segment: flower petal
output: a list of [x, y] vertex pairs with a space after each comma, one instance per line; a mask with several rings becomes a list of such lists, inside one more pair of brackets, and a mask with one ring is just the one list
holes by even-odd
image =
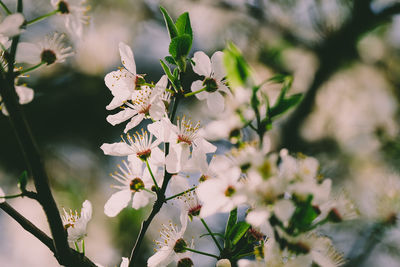
[[124, 190], [114, 193], [106, 203], [104, 207], [104, 212], [107, 216], [111, 217], [115, 217], [121, 210], [127, 206], [131, 198], [131, 191], [127, 189], [128, 190]]
[[127, 156], [134, 153], [131, 147], [127, 144], [123, 142], [118, 142], [120, 143], [113, 143], [111, 144], [105, 143], [100, 147], [103, 151], [105, 155], [120, 156]]
[[83, 203], [81, 213], [81, 218], [85, 219], [83, 220], [89, 221], [92, 217], [92, 205], [90, 201], [89, 200], [85, 200]]
[[[200, 80], [196, 80], [198, 81], [194, 81], [191, 86], [191, 91], [194, 92], [202, 89], [203, 87], [203, 82]], [[201, 92], [194, 95], [200, 100], [205, 100], [208, 94], [208, 93], [203, 91], [204, 92]]]
[[203, 76], [210, 77], [211, 73], [211, 63], [210, 59], [204, 52], [200, 51], [199, 51], [195, 53], [194, 54], [193, 60], [195, 64], [194, 66], [193, 64], [193, 71], [198, 74]]
[[136, 66], [133, 53], [130, 47], [124, 43], [120, 41], [119, 46], [119, 50], [121, 58], [121, 61], [125, 68], [130, 72], [135, 75], [136, 75]]
[[143, 119], [144, 119], [145, 115], [141, 113], [138, 113], [137, 115], [133, 117], [129, 123], [128, 122], [124, 130], [125, 134], [126, 133], [131, 129], [135, 127], [140, 124]]
[[149, 202], [149, 201], [152, 196], [150, 193], [142, 190], [143, 191], [137, 192], [135, 193], [133, 197], [132, 204], [132, 208], [137, 209], [139, 209], [146, 206]]
[[216, 114], [221, 113], [224, 109], [224, 99], [222, 95], [220, 93], [216, 92], [215, 93], [211, 93], [207, 95], [207, 105], [210, 111], [211, 111]]
[[156, 101], [158, 102], [154, 103], [150, 106], [149, 113], [151, 118], [155, 120], [159, 120], [164, 116], [165, 112], [165, 107], [163, 102], [161, 101]]
[[33, 89], [23, 86], [15, 86], [15, 89], [17, 94], [19, 98], [19, 102], [21, 105], [26, 104], [30, 102], [31, 102], [34, 97], [34, 93]]
[[148, 259], [147, 264], [148, 267], [152, 267], [167, 266], [172, 260], [172, 256], [173, 252], [172, 248], [168, 247], [169, 246], [165, 246], [161, 248], [155, 253], [155, 254]]
[[115, 114], [107, 116], [106, 120], [111, 124], [114, 126], [131, 118], [138, 113], [134, 110], [129, 108], [126, 108], [121, 111]]
[[10, 15], [5, 18], [0, 25], [0, 34], [5, 35], [3, 36], [11, 37], [20, 33], [21, 31], [20, 27], [23, 23], [25, 19], [24, 19], [23, 15], [19, 13], [15, 13], [15, 14]]
[[218, 80], [222, 80], [226, 75], [226, 73], [223, 62], [223, 52], [219, 51], [216, 51], [211, 58], [212, 72], [215, 74], [212, 76]]

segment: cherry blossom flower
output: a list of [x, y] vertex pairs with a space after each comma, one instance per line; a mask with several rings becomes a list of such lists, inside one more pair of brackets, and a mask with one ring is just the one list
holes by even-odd
[[231, 264], [229, 260], [227, 259], [221, 259], [216, 263], [216, 267], [231, 267]]
[[124, 130], [125, 133], [131, 129], [135, 127], [146, 117], [151, 118], [154, 120], [160, 120], [165, 114], [165, 108], [163, 100], [161, 97], [164, 92], [168, 82], [167, 76], [164, 74], [154, 88], [150, 88], [149, 86], [142, 86], [140, 90], [135, 90], [132, 94], [132, 98], [124, 103], [125, 105], [121, 111], [116, 114], [107, 116], [107, 120], [110, 124], [115, 125], [123, 122], [127, 120], [131, 119], [129, 123], [126, 126]]
[[89, 10], [89, 6], [85, 6], [87, 0], [51, 0], [52, 6], [59, 11], [64, 18], [66, 29], [72, 34], [81, 39], [83, 32], [83, 25], [88, 23], [90, 18], [85, 14]]
[[223, 52], [218, 51], [214, 53], [211, 59], [203, 52], [199, 51], [194, 53], [193, 62], [196, 64], [193, 64], [193, 71], [198, 74], [205, 77], [203, 81], [199, 80], [193, 82], [191, 86], [192, 93], [203, 89], [205, 90], [194, 95], [200, 100], [206, 100], [208, 108], [215, 113], [219, 113], [223, 111], [224, 107], [224, 99], [220, 92], [230, 94], [229, 90], [222, 80], [227, 75], [223, 66]]
[[21, 28], [20, 28], [25, 20], [22, 14], [20, 13], [16, 13], [6, 16], [5, 18], [0, 24], [0, 39], [3, 46], [8, 47], [6, 44], [8, 40], [8, 37], [11, 37], [17, 35], [22, 32]]
[[240, 168], [232, 166], [231, 168], [219, 173], [217, 178], [207, 180], [199, 184], [198, 189], [197, 187], [196, 192], [203, 205], [200, 212], [200, 217], [204, 218], [218, 212], [228, 212], [239, 205], [244, 203], [246, 199], [242, 194], [238, 193], [242, 187], [242, 183], [239, 181], [240, 173]]
[[72, 47], [68, 46], [65, 46], [64, 42], [65, 34], [55, 33], [51, 36], [46, 36], [43, 41], [36, 44], [24, 42], [19, 43], [18, 48], [18, 52], [16, 56], [16, 62], [23, 62], [31, 64], [37, 64], [42, 62], [49, 65], [56, 63], [61, 63], [65, 61], [65, 59], [73, 55]]
[[68, 233], [68, 242], [76, 242], [81, 240], [85, 237], [87, 233], [86, 228], [88, 223], [92, 216], [92, 207], [91, 203], [86, 199], [83, 203], [80, 216], [77, 211], [72, 211], [71, 209], [68, 213], [64, 208], [64, 214], [62, 217], [63, 224]]
[[[149, 131], [154, 134], [157, 138], [163, 142], [168, 142], [171, 144], [169, 153], [165, 159], [167, 172], [176, 173], [184, 169], [185, 165], [188, 164], [190, 155], [190, 148], [193, 148], [192, 154], [201, 153], [212, 153], [216, 151], [216, 147], [207, 141], [202, 137], [203, 133], [200, 130], [200, 123], [193, 123], [189, 118], [188, 120], [185, 116], [177, 119], [177, 125], [173, 125], [166, 117], [161, 120], [153, 123], [148, 126]], [[193, 166], [197, 164], [190, 164]]]
[[174, 260], [178, 261], [183, 258], [187, 258], [187, 252], [185, 247], [193, 248], [193, 241], [190, 246], [183, 238], [185, 232], [187, 227], [187, 218], [185, 213], [181, 213], [180, 219], [181, 223], [181, 228], [179, 229], [171, 222], [167, 225], [163, 225], [160, 235], [161, 239], [156, 242], [158, 248], [156, 253], [147, 260], [148, 267], [166, 266]]
[[105, 85], [109, 88], [111, 92], [114, 97], [111, 102], [106, 108], [107, 110], [111, 110], [121, 106], [127, 101], [133, 98], [135, 90], [140, 87], [140, 84], [144, 82], [144, 78], [136, 73], [136, 65], [133, 53], [130, 47], [121, 41], [119, 44], [119, 50], [122, 64], [124, 65], [124, 68], [120, 68], [119, 70], [108, 73], [105, 77]]
[[142, 160], [149, 160], [149, 162], [158, 166], [163, 164], [164, 160], [164, 153], [157, 147], [160, 143], [160, 139], [153, 140], [153, 134], [147, 132], [142, 129], [142, 133], [137, 132], [133, 135], [127, 134], [125, 140], [121, 135], [122, 142], [110, 144], [104, 143], [101, 147], [105, 155], [120, 156], [128, 156], [128, 160], [132, 161], [136, 158], [140, 158]]
[[123, 208], [127, 207], [128, 203], [132, 198], [132, 208], [138, 209], [147, 205], [151, 200], [155, 199], [155, 194], [151, 190], [154, 184], [148, 171], [142, 167], [142, 162], [137, 159], [129, 162], [129, 164], [123, 161], [123, 166], [118, 165], [119, 171], [109, 175], [120, 183], [120, 185], [112, 186], [120, 191], [114, 193], [106, 203], [104, 209], [105, 214], [110, 217], [116, 217]]

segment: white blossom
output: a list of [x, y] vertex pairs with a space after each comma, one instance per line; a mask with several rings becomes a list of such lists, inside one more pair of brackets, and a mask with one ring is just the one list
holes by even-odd
[[62, 217], [63, 224], [68, 233], [68, 242], [76, 242], [81, 240], [85, 237], [87, 233], [86, 228], [88, 223], [92, 216], [92, 207], [91, 203], [86, 199], [83, 203], [80, 216], [77, 211], [73, 211], [71, 210], [68, 212], [63, 208], [64, 214]]

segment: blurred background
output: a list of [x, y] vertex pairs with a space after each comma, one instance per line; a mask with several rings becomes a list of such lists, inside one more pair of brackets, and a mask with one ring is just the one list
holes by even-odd
[[[185, 11], [189, 12], [194, 32], [193, 52], [201, 49], [209, 55], [224, 48], [229, 39], [238, 45], [253, 69], [257, 80], [261, 82], [277, 73], [291, 74], [295, 77], [291, 93], [304, 92], [304, 100], [295, 110], [287, 114], [275, 124], [270, 134], [274, 150], [284, 148], [319, 158], [321, 165], [321, 174], [332, 179], [336, 188], [346, 187], [358, 206], [363, 219], [343, 225], [321, 229], [332, 237], [337, 248], [342, 251], [354, 266], [400, 266], [400, 227], [383, 229], [371, 239], [371, 221], [379, 212], [371, 202], [369, 192], [375, 185], [385, 183], [387, 176], [399, 181], [400, 161], [399, 113], [400, 90], [400, 15], [400, 1], [372, 0], [179, 0], [169, 1], [147, 0], [89, 0], [91, 21], [82, 40], [69, 40], [77, 54], [66, 63], [43, 68], [34, 72], [22, 81], [35, 90], [35, 100], [23, 107], [43, 153], [58, 206], [80, 210], [83, 201], [88, 198], [94, 206], [94, 216], [88, 227], [86, 242], [86, 253], [94, 262], [107, 266], [120, 266], [121, 256], [128, 257], [139, 229], [141, 220], [149, 211], [126, 209], [116, 218], [107, 218], [103, 212], [104, 204], [114, 191], [110, 186], [115, 181], [107, 175], [114, 170], [120, 159], [103, 155], [99, 147], [105, 142], [110, 143], [118, 141], [125, 125], [112, 126], [104, 120], [110, 113], [104, 108], [112, 99], [111, 93], [104, 84], [104, 75], [121, 65], [117, 45], [122, 40], [132, 47], [139, 73], [146, 74], [147, 81], [157, 81], [163, 75], [158, 60], [168, 55], [169, 38], [158, 5], [163, 5], [174, 18]], [[58, 266], [49, 250], [1, 211], [0, 214], [0, 266]], [[25, 170], [24, 162], [7, 117], [0, 116], [0, 185], [8, 194], [17, 193], [17, 177]], [[12, 199], [9, 203], [45, 231], [49, 232], [44, 215], [39, 205], [29, 199]], [[37, 41], [54, 31], [63, 32], [63, 21], [59, 16], [34, 25], [22, 35], [23, 41]], [[172, 206], [168, 214], [160, 213], [152, 224], [143, 251], [143, 261], [137, 266], [146, 266], [145, 261], [153, 252], [153, 239], [157, 238], [161, 223], [168, 222], [179, 211]], [[48, 0], [24, 1], [26, 18], [31, 19], [53, 10]], [[210, 219], [210, 226], [217, 231], [223, 231], [224, 216]], [[178, 112], [193, 113], [199, 106], [187, 100]], [[267, 85], [264, 89], [273, 99], [278, 92], [279, 87]], [[204, 256], [195, 266], [212, 266], [212, 261], [203, 261]], [[197, 240], [196, 247], [200, 249], [207, 243], [204, 239]], [[3, 1], [11, 7], [15, 1]]]

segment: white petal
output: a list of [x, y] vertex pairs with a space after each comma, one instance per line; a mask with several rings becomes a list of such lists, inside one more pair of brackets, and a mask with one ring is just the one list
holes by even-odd
[[114, 126], [131, 118], [138, 113], [134, 110], [129, 108], [126, 108], [121, 111], [115, 114], [107, 116], [106, 120], [111, 124]]
[[188, 181], [188, 179], [179, 175], [173, 175], [168, 186], [168, 187], [171, 191], [171, 194], [177, 194], [185, 191], [189, 189], [190, 187]]
[[123, 142], [119, 142], [121, 143], [113, 143], [111, 144], [105, 143], [100, 147], [103, 151], [105, 155], [120, 156], [127, 156], [134, 153], [131, 147], [125, 143]]
[[135, 127], [140, 124], [143, 119], [144, 119], [145, 115], [141, 113], [138, 114], [132, 118], [130, 122], [128, 123], [127, 124], [124, 130], [125, 133], [131, 129]]
[[106, 203], [104, 207], [104, 212], [107, 216], [111, 217], [115, 217], [121, 210], [127, 206], [131, 198], [131, 194], [130, 190], [123, 190], [113, 194], [110, 198]]
[[226, 73], [223, 62], [223, 52], [219, 51], [216, 51], [211, 58], [212, 72], [215, 74], [212, 76], [218, 80], [222, 80], [226, 75]]
[[119, 45], [120, 57], [121, 55], [121, 61], [125, 68], [133, 74], [136, 75], [136, 66], [132, 50], [131, 49], [129, 46], [122, 42], [120, 42]]
[[163, 75], [160, 79], [156, 84], [154, 90], [158, 91], [156, 92], [159, 93], [163, 93], [165, 90], [168, 84], [168, 80], [167, 75]]
[[172, 248], [168, 247], [169, 246], [165, 246], [161, 248], [160, 248], [153, 256], [148, 259], [147, 264], [148, 267], [152, 267], [167, 266], [172, 260], [172, 256], [173, 252]]
[[81, 214], [81, 218], [83, 218], [87, 221], [89, 221], [92, 217], [92, 205], [90, 201], [89, 200], [85, 200], [82, 206]]
[[144, 207], [149, 203], [149, 199], [152, 197], [150, 193], [142, 190], [143, 191], [137, 192], [135, 193], [133, 197], [132, 204], [132, 208], [137, 209]]
[[294, 211], [295, 211], [295, 207], [291, 200], [280, 200], [278, 201], [277, 201], [274, 207], [274, 212], [278, 219], [284, 222], [288, 221], [291, 217]]
[[[5, 196], [4, 191], [3, 192], [2, 188], [0, 188], [0, 197], [1, 197]], [[0, 198], [0, 203], [1, 203], [5, 202], [5, 198]]]
[[224, 99], [222, 95], [218, 92], [214, 92], [216, 93], [209, 93], [207, 96], [207, 105], [210, 111], [211, 111], [216, 114], [221, 113], [224, 109]]
[[195, 140], [196, 148], [194, 153], [200, 152], [207, 153], [213, 153], [215, 152], [217, 147], [209, 142], [203, 138], [196, 138]]
[[[194, 92], [200, 90], [204, 87], [203, 84], [204, 83], [200, 80], [196, 80], [198, 81], [194, 81], [191, 86], [191, 91]], [[206, 98], [209, 93], [204, 91], [201, 92], [194, 95], [200, 100], [202, 100], [206, 99]]]
[[157, 101], [157, 102], [152, 104], [149, 110], [150, 117], [155, 120], [159, 120], [163, 117], [166, 112], [165, 111], [165, 107], [162, 101]]
[[0, 34], [10, 37], [16, 35], [20, 33], [20, 27], [23, 23], [25, 19], [24, 19], [23, 15], [19, 13], [15, 13], [6, 17], [0, 25]]
[[193, 62], [194, 60], [195, 64], [193, 67], [193, 71], [198, 74], [203, 76], [210, 77], [211, 73], [211, 63], [210, 59], [204, 52], [200, 51], [199, 51], [195, 53], [194, 52]]
[[114, 97], [110, 103], [110, 104], [106, 106], [107, 111], [108, 110], [112, 110], [123, 105], [126, 100], [122, 99], [118, 97]]
[[40, 57], [41, 51], [39, 47], [35, 44], [24, 42], [22, 42], [18, 44], [18, 46], [16, 56], [16, 62], [22, 63], [36, 64], [40, 63], [41, 59]]
[[21, 105], [26, 104], [30, 102], [31, 102], [34, 97], [34, 91], [30, 88], [23, 86], [15, 86], [15, 88], [16, 92], [19, 97], [19, 102]]
[[125, 257], [122, 257], [122, 261], [120, 267], [128, 267], [129, 263], [129, 259]]
[[166, 168], [169, 173], [177, 173], [180, 171], [181, 167], [180, 163], [178, 159], [178, 155], [176, 151], [170, 149], [170, 151], [168, 155], [166, 157]]
[[169, 142], [173, 140], [174, 140], [175, 135], [173, 131], [174, 126], [172, 124], [167, 118], [165, 118], [160, 121], [158, 121], [148, 125], [148, 129], [150, 133], [151, 133], [158, 139], [162, 142]]
[[159, 147], [156, 147], [152, 149], [151, 155], [149, 161], [152, 165], [153, 164], [157, 166], [160, 166], [164, 164], [165, 162], [165, 158], [164, 154]]

